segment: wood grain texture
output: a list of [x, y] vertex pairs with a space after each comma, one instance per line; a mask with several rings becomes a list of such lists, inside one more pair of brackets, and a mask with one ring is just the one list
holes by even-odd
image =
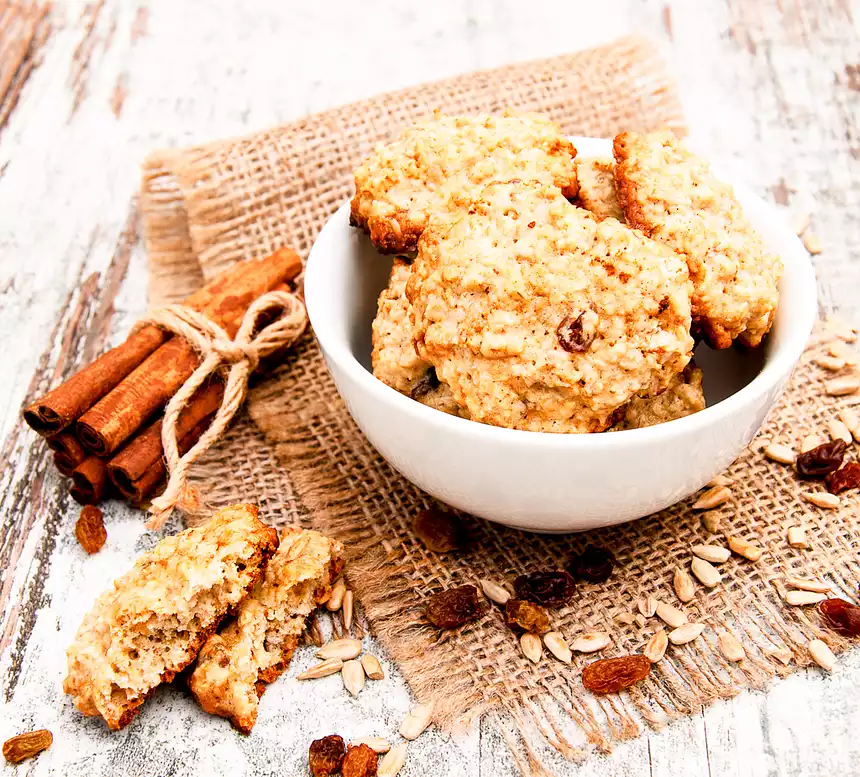
[[[4, 368], [0, 375], [0, 436], [5, 467], [0, 474], [0, 602], [0, 740], [28, 728], [49, 727], [56, 737], [52, 748], [19, 772], [29, 774], [302, 774], [307, 743], [322, 734], [394, 736], [410, 699], [396, 668], [383, 659], [388, 680], [370, 684], [357, 701], [345, 697], [336, 677], [301, 685], [293, 677], [314, 660], [309, 648], [301, 648], [288, 674], [267, 691], [253, 737], [243, 739], [172, 687], [159, 692], [127, 733], [112, 736], [77, 715], [60, 692], [64, 648], [97, 594], [155, 539], [142, 531], [140, 514], [114, 502], [105, 510], [109, 541], [100, 553], [86, 559], [72, 536], [76, 512], [42, 442], [18, 422], [22, 404], [119, 339], [145, 306], [145, 255], [136, 240], [134, 201], [141, 161], [149, 150], [253, 130], [378, 92], [477, 68], [570, 51], [635, 29], [655, 36], [676, 68], [694, 142], [728, 170], [791, 211], [809, 211], [825, 251], [815, 259], [824, 306], [860, 315], [857, 261], [860, 237], [852, 222], [860, 204], [860, 57], [854, 5], [838, 0], [709, 0], [617, 0], [591, 5], [534, 0], [527, 12], [513, 0], [443, 0], [426, 7], [389, 0], [329, 3], [144, 0], [64, 0], [43, 20], [38, 44], [0, 133], [0, 329], [3, 333]], [[853, 734], [860, 714], [856, 685], [860, 672], [860, 651], [855, 651], [829, 677], [811, 669], [776, 684], [767, 694], [746, 693], [622, 745], [610, 756], [595, 756], [581, 764], [550, 757], [549, 763], [560, 775], [803, 775], [860, 773], [860, 743]], [[499, 724], [487, 722], [453, 742], [433, 731], [413, 743], [403, 775], [513, 775]], [[0, 51], [10, 51], [8, 37], [0, 35]]]

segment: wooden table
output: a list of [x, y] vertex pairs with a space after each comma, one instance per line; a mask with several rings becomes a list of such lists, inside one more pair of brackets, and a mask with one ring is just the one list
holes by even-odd
[[[326, 733], [394, 735], [410, 699], [396, 668], [387, 662], [388, 679], [354, 701], [344, 698], [336, 677], [300, 687], [293, 675], [312, 660], [308, 650], [299, 653], [292, 671], [267, 692], [254, 736], [244, 740], [175, 691], [160, 691], [131, 728], [109, 736], [97, 721], [80, 719], [60, 690], [64, 649], [96, 594], [153, 540], [142, 532], [139, 514], [113, 503], [106, 512], [110, 540], [100, 554], [86, 559], [72, 537], [78, 509], [49, 465], [43, 444], [19, 422], [22, 403], [123, 334], [145, 306], [145, 253], [137, 241], [134, 202], [141, 160], [148, 150], [254, 130], [383, 90], [483, 67], [569, 51], [635, 30], [655, 36], [676, 69], [696, 144], [763, 194], [796, 213], [809, 212], [824, 250], [816, 259], [824, 307], [860, 315], [857, 213], [860, 209], [860, 58], [855, 5], [843, 0], [698, 1], [614, 0], [602, 3], [490, 0], [412, 4], [397, 0], [316, 3], [147, 0], [55, 0], [53, 10], [29, 27], [13, 19], [7, 2], [0, 1], [0, 126], [0, 327], [5, 365], [0, 373], [0, 427], [5, 465], [0, 482], [0, 595], [4, 607], [0, 634], [0, 738], [45, 725], [56, 734], [52, 749], [16, 773], [77, 775], [302, 774], [307, 742]], [[801, 671], [763, 693], [747, 693], [577, 765], [558, 761], [551, 764], [564, 775], [860, 775], [859, 651], [844, 657], [833, 675]], [[451, 740], [431, 730], [412, 746], [404, 775], [510, 775], [514, 771], [495, 731], [484, 725]]]

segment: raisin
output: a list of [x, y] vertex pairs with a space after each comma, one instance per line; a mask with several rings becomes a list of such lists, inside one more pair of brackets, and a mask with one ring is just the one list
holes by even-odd
[[430, 367], [426, 373], [416, 384], [413, 388], [410, 395], [412, 399], [417, 399], [427, 394], [431, 391], [439, 387], [441, 384], [434, 367]]
[[431, 551], [442, 553], [462, 548], [468, 545], [468, 535], [461, 521], [454, 513], [436, 508], [419, 511], [413, 522], [413, 530], [424, 545]]
[[548, 615], [541, 607], [533, 603], [519, 599], [510, 598], [505, 606], [505, 619], [508, 626], [528, 632], [540, 634], [546, 633], [550, 628]]
[[615, 562], [614, 556], [609, 551], [589, 544], [582, 553], [573, 557], [568, 567], [569, 572], [575, 577], [593, 583], [603, 583], [611, 576]]
[[517, 597], [546, 606], [559, 606], [570, 599], [575, 588], [575, 582], [571, 575], [563, 571], [549, 571], [545, 572], [535, 572], [518, 576], [513, 584]]
[[842, 440], [834, 440], [834, 441], [822, 444], [804, 453], [799, 454], [796, 459], [796, 468], [799, 475], [804, 478], [821, 478], [838, 469], [841, 465], [848, 445]]
[[567, 351], [573, 353], [586, 351], [590, 346], [595, 338], [596, 330], [592, 325], [586, 331], [583, 320], [585, 311], [576, 316], [566, 316], [557, 327], [557, 339], [561, 347]]
[[377, 773], [378, 760], [376, 752], [365, 743], [362, 743], [356, 746], [349, 746], [344, 760], [342, 766], [342, 773], [343, 777], [376, 777]]
[[844, 636], [856, 637], [860, 635], [860, 607], [840, 598], [831, 598], [819, 603], [819, 610], [828, 626]]
[[75, 535], [82, 548], [89, 554], [97, 553], [105, 543], [107, 535], [103, 520], [102, 510], [93, 505], [86, 505], [82, 509], [75, 527]]
[[13, 736], [3, 744], [2, 751], [5, 758], [9, 763], [16, 764], [35, 756], [48, 748], [52, 744], [53, 738], [52, 733], [47, 730], [38, 730]]
[[482, 609], [477, 588], [472, 585], [465, 585], [439, 592], [430, 597], [427, 607], [427, 619], [439, 629], [450, 629], [457, 628], [476, 619], [482, 615]]
[[337, 735], [329, 735], [312, 742], [309, 749], [309, 768], [313, 777], [328, 777], [339, 772], [344, 761], [346, 750], [343, 738]]
[[617, 693], [636, 684], [647, 677], [651, 670], [652, 664], [645, 655], [634, 654], [620, 657], [599, 660], [585, 667], [582, 674], [582, 681], [585, 688], [595, 694], [601, 694]]
[[853, 461], [849, 461], [840, 468], [828, 474], [825, 481], [827, 490], [831, 493], [835, 494], [839, 494], [845, 491], [860, 488], [860, 463]]

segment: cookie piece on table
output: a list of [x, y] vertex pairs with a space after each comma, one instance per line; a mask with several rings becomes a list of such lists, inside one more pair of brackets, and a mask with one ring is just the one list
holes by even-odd
[[579, 189], [576, 202], [581, 207], [595, 215], [598, 219], [602, 219], [611, 217], [623, 222], [625, 217], [618, 201], [615, 183], [614, 173], [615, 163], [611, 158], [590, 158], [588, 159], [577, 159], [576, 166]]
[[575, 147], [554, 122], [541, 114], [504, 115], [448, 116], [437, 113], [434, 118], [406, 129], [395, 141], [378, 147], [355, 171], [356, 192], [351, 204], [351, 223], [369, 233], [371, 241], [381, 252], [390, 253], [414, 250], [431, 213], [440, 209], [449, 197], [469, 196], [471, 190], [494, 180], [535, 179], [554, 184], [568, 197], [576, 196]]
[[728, 348], [735, 339], [749, 347], [756, 347], [771, 327], [778, 303], [778, 284], [783, 268], [781, 259], [770, 253], [743, 213], [731, 187], [714, 176], [707, 163], [688, 151], [669, 130], [647, 134], [621, 133], [614, 140], [615, 174], [619, 201], [630, 225], [643, 230], [647, 235], [672, 247], [686, 258], [694, 288], [693, 305], [694, 327], [713, 348]]
[[703, 371], [690, 363], [681, 374], [675, 376], [667, 389], [656, 397], [636, 397], [625, 407], [623, 420], [612, 428], [619, 430], [648, 427], [684, 417], [703, 410], [706, 405], [703, 387]]
[[79, 629], [67, 653], [68, 673], [62, 686], [83, 714], [102, 717], [110, 729], [119, 730], [130, 722], [149, 694], [162, 682], [168, 682], [189, 665], [225, 615], [238, 605], [262, 575], [267, 561], [279, 545], [276, 531], [258, 520], [256, 505], [235, 505], [221, 510], [206, 524], [163, 539], [139, 558], [132, 569], [114, 582], [112, 589], [101, 595]]
[[454, 224], [432, 221], [423, 234], [407, 286], [414, 317], [414, 339], [419, 355], [434, 365], [438, 377], [450, 387], [455, 402], [466, 409], [474, 420], [505, 427], [537, 431], [579, 433], [603, 431], [617, 420], [616, 412], [636, 395], [661, 393], [687, 364], [694, 348], [690, 332], [690, 284], [685, 261], [671, 249], [612, 219], [601, 221], [569, 203], [557, 188], [543, 183], [514, 181], [488, 185]]
[[202, 648], [189, 684], [193, 694], [205, 711], [230, 719], [235, 728], [247, 735], [257, 720], [259, 699], [268, 684], [274, 681], [287, 668], [309, 615], [330, 596], [332, 583], [343, 567], [343, 546], [315, 531], [287, 528], [281, 532], [279, 549], [268, 564], [263, 578], [239, 606], [236, 618], [210, 637]]

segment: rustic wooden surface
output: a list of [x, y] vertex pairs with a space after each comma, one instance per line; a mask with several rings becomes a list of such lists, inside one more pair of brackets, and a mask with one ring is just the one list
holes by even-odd
[[[0, 569], [0, 741], [22, 730], [47, 726], [55, 732], [55, 746], [17, 774], [300, 774], [309, 739], [331, 732], [393, 735], [410, 699], [394, 667], [356, 701], [343, 698], [336, 677], [301, 686], [292, 678], [312, 657], [301, 650], [292, 671], [265, 695], [260, 724], [245, 740], [171, 689], [158, 693], [133, 727], [111, 736], [95, 721], [81, 719], [60, 692], [64, 649], [96, 594], [153, 540], [141, 531], [139, 515], [119, 504], [107, 509], [108, 544], [99, 555], [85, 559], [71, 535], [78, 511], [51, 467], [44, 446], [19, 423], [21, 405], [122, 335], [145, 306], [145, 255], [137, 242], [134, 200], [141, 160], [150, 149], [245, 132], [385, 90], [474, 69], [568, 51], [636, 29], [657, 38], [677, 72], [695, 143], [766, 196], [796, 212], [808, 211], [825, 250], [816, 260], [823, 306], [860, 316], [857, 213], [860, 206], [860, 54], [856, 5], [846, 0], [712, 0], [612, 0], [590, 6], [571, 2], [479, 0], [411, 4], [396, 0], [315, 3], [288, 1], [56, 0], [49, 13], [13, 14], [12, 3], [0, 0], [0, 319], [4, 365], [0, 377], [0, 438], [2, 442]], [[860, 775], [859, 705], [860, 651], [844, 656], [833, 675], [801, 671], [763, 693], [746, 693], [579, 764], [551, 761], [560, 775]], [[412, 746], [404, 775], [509, 775], [515, 772], [492, 725], [486, 724], [452, 740], [431, 731]]]

